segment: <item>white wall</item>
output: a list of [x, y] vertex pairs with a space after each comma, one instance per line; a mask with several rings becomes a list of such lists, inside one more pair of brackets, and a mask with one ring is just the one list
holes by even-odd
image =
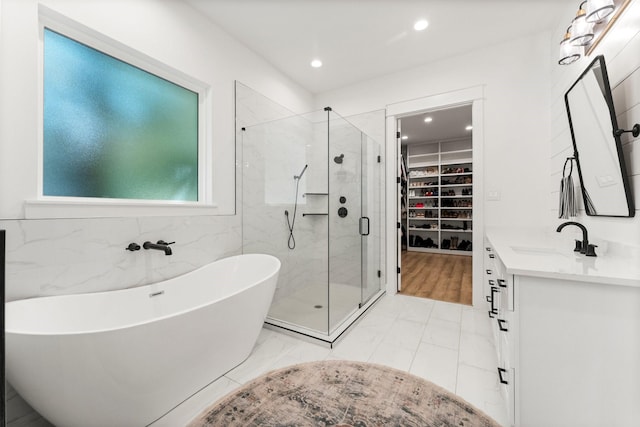
[[[634, 0], [592, 54], [568, 66], [557, 66], [558, 42], [562, 36], [575, 11], [575, 7], [568, 7], [565, 15], [559, 19], [558, 27], [550, 44], [552, 49], [551, 64], [551, 79], [553, 83], [551, 98], [551, 109], [552, 123], [549, 147], [550, 155], [550, 174], [548, 180], [547, 216], [558, 223], [558, 193], [564, 160], [573, 153], [573, 148], [564, 99], [564, 94], [593, 59], [600, 54], [604, 55], [613, 95], [618, 124], [622, 128], [630, 130], [634, 123], [640, 123], [640, 43], [640, 0]], [[590, 233], [590, 240], [599, 239], [640, 247], [640, 138], [634, 138], [629, 134], [625, 134], [622, 138], [627, 170], [636, 207], [636, 217], [629, 218], [588, 217], [582, 208], [576, 219], [587, 226]], [[578, 179], [574, 174], [574, 181], [577, 185]]]
[[484, 133], [485, 189], [500, 191], [500, 200], [485, 202], [485, 220], [487, 225], [531, 225], [546, 221], [547, 196], [544, 187], [548, 173], [548, 160], [545, 143], [549, 138], [549, 122], [548, 103], [550, 88], [548, 77], [550, 72], [548, 34], [544, 33], [490, 47], [397, 73], [317, 95], [316, 105], [328, 105], [346, 115], [383, 108], [395, 103], [448, 92], [480, 85], [484, 86]]

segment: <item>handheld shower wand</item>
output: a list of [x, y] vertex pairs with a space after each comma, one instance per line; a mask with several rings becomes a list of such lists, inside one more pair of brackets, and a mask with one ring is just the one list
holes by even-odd
[[308, 164], [305, 164], [305, 165], [300, 174], [301, 175], [294, 175], [294, 179], [298, 180], [302, 177], [306, 170], [308, 166]]
[[294, 179], [296, 182], [296, 187], [294, 203], [294, 208], [291, 222], [289, 216], [289, 211], [285, 209], [285, 215], [289, 231], [288, 246], [292, 251], [295, 247], [295, 241], [293, 233], [295, 222], [297, 209], [298, 197], [298, 191], [300, 180], [304, 174], [309, 164], [305, 164], [304, 168], [302, 170], [299, 175], [294, 175]]

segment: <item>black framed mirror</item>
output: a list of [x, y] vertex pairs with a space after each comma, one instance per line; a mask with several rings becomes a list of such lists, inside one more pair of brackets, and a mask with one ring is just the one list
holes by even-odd
[[624, 131], [618, 127], [604, 56], [598, 55], [565, 94], [565, 101], [581, 187], [585, 210], [588, 216], [634, 217], [635, 209], [626, 169], [620, 136]]

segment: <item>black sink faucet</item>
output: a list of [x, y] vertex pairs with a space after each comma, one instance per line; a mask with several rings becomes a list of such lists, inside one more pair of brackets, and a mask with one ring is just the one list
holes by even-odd
[[163, 241], [165, 240], [160, 240], [156, 242], [158, 243], [153, 243], [149, 241], [144, 242], [143, 247], [146, 251], [146, 249], [150, 249], [161, 250], [165, 252], [165, 255], [172, 255], [172, 250], [169, 245], [174, 243], [176, 242], [170, 242], [170, 243]]
[[556, 230], [557, 232], [561, 232], [563, 228], [569, 225], [574, 225], [581, 229], [583, 237], [581, 242], [576, 240], [576, 246], [574, 251], [578, 251], [583, 255], [596, 257], [595, 249], [596, 245], [590, 245], [588, 241], [588, 232], [585, 226], [577, 222], [569, 221], [570, 222], [565, 222], [559, 225]]

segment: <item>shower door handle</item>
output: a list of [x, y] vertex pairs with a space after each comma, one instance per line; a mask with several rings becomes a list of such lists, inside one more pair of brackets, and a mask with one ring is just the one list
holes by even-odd
[[[370, 225], [369, 227], [370, 220], [369, 218], [365, 216], [366, 217], [360, 217], [359, 220], [359, 233], [363, 236], [368, 236], [370, 232]], [[365, 230], [364, 226], [365, 222], [364, 220], [366, 220], [366, 232], [363, 230]]]

